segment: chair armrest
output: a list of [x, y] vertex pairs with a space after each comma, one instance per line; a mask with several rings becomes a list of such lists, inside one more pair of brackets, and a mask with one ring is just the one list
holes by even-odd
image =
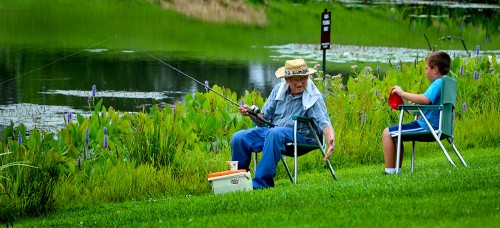
[[400, 111], [401, 109], [408, 110], [416, 110], [420, 109], [425, 110], [440, 110], [442, 109], [442, 105], [399, 105], [398, 108]]
[[311, 122], [311, 123], [313, 122], [312, 118], [301, 116], [292, 116], [292, 120], [298, 120], [300, 122], [307, 123]]

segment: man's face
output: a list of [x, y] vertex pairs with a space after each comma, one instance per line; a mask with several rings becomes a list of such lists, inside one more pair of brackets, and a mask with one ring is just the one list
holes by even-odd
[[286, 78], [286, 82], [289, 84], [292, 95], [295, 95], [304, 92], [305, 89], [307, 85], [307, 82], [308, 76], [296, 76], [292, 77]]

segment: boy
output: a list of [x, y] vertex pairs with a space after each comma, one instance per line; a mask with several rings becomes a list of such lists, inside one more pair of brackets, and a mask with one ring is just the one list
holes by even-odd
[[[442, 77], [448, 73], [450, 69], [450, 64], [451, 60], [449, 55], [444, 52], [433, 52], [426, 59], [425, 69], [427, 78], [431, 83], [427, 90], [422, 94], [415, 94], [403, 91], [401, 87], [395, 85], [390, 93], [395, 93], [404, 99], [410, 100], [417, 104], [439, 105], [442, 85]], [[382, 136], [385, 164], [385, 170], [384, 174], [395, 174], [401, 172], [401, 167], [397, 171], [395, 168], [397, 145], [398, 124], [384, 129]], [[402, 132], [416, 132], [429, 130], [423, 118], [420, 119], [413, 122], [402, 124]], [[425, 110], [423, 113], [435, 130], [439, 127], [439, 110]], [[400, 167], [403, 159], [404, 149], [401, 143], [401, 156]]]

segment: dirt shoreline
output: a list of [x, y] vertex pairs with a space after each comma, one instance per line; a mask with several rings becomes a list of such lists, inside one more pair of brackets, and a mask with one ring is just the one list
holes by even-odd
[[242, 0], [173, 0], [169, 1], [161, 0], [154, 0], [154, 2], [163, 8], [174, 10], [186, 16], [202, 20], [220, 23], [235, 23], [253, 25], [265, 25], [267, 22], [267, 18], [264, 6], [258, 9], [246, 3]]

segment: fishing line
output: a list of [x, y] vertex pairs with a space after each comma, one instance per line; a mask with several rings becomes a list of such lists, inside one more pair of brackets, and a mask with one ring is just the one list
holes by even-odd
[[[197, 83], [203, 86], [207, 89], [213, 92], [231, 103], [239, 107], [241, 105], [235, 102], [236, 101], [231, 100], [218, 92], [214, 90], [205, 83], [203, 83], [185, 73], [169, 64], [159, 58], [148, 52], [129, 42], [115, 35], [114, 37], [115, 37], [128, 45], [141, 52], [147, 55], [172, 69], [185, 76]], [[275, 125], [266, 120], [257, 114], [261, 112], [260, 111], [258, 107], [253, 105], [252, 106], [249, 111], [249, 114], [255, 117], [266, 124], [271, 127], [274, 127]]]
[[[157, 57], [150, 53], [127, 41], [115, 35], [96, 43], [78, 51], [65, 56], [47, 64], [32, 70], [19, 76], [0, 82], [0, 86], [1, 85], [10, 81], [21, 78], [36, 71], [43, 69], [49, 66], [59, 62], [70, 57], [92, 48], [114, 38], [118, 39], [123, 42], [137, 50], [145, 54], [176, 71], [181, 74], [195, 82], [203, 86], [207, 89], [213, 92], [228, 101], [232, 104], [239, 107], [240, 105], [234, 101], [231, 100], [218, 92], [214, 90], [206, 84], [199, 81], [178, 69], [169, 64]], [[249, 114], [264, 122], [271, 127], [276, 126], [258, 115], [261, 112], [257, 106], [252, 105], [252, 107], [250, 107]]]
[[61, 58], [58, 59], [52, 62], [42, 66], [34, 69], [26, 73], [21, 75], [7, 80], [2, 82], [0, 82], [0, 85], [13, 80], [18, 79], [27, 75], [31, 73], [42, 69], [61, 61], [65, 59], [80, 53], [98, 45], [99, 45], [115, 37], [112, 36], [104, 40], [94, 44], [86, 48], [70, 54]]

